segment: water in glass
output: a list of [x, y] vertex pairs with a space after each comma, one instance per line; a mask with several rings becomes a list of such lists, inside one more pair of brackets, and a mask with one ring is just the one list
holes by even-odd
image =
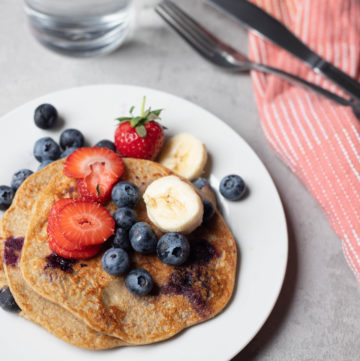
[[42, 44], [51, 49], [64, 54], [72, 56], [85, 57], [108, 53], [120, 46], [123, 42], [127, 35], [134, 16], [133, 0], [25, 0], [25, 9], [29, 19], [31, 28], [35, 36]]

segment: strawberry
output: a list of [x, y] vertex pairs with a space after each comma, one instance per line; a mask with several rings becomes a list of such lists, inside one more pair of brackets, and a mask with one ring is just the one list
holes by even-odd
[[97, 203], [91, 201], [79, 200], [65, 206], [59, 211], [58, 220], [60, 230], [67, 239], [76, 245], [81, 247], [105, 243], [104, 242], [114, 233], [115, 227], [115, 223], [109, 211]]
[[99, 163], [97, 163], [92, 166], [93, 171], [86, 177], [81, 179], [77, 179], [77, 188], [79, 192], [84, 200], [90, 200], [104, 204], [110, 199], [111, 195], [112, 188], [117, 179], [116, 179], [114, 183], [114, 178], [110, 173], [106, 171], [105, 166]]
[[114, 152], [105, 148], [92, 147], [94, 148], [81, 148], [75, 151], [70, 155], [65, 163], [64, 170], [64, 174], [69, 177], [76, 178], [78, 181], [78, 189], [83, 198], [87, 200], [91, 200], [103, 203], [107, 202], [110, 198], [112, 187], [116, 183], [123, 173], [124, 167], [122, 159]]
[[47, 228], [48, 240], [56, 243], [62, 248], [69, 251], [78, 250], [82, 248], [65, 238], [59, 227], [58, 220], [58, 214], [61, 209], [65, 206], [74, 202], [74, 200], [68, 198], [66, 199], [62, 199], [56, 202], [52, 207], [49, 215]]
[[115, 179], [119, 179], [123, 172], [124, 166], [121, 158], [114, 152], [106, 148], [93, 147], [91, 148], [80, 148], [74, 151], [67, 159], [64, 166], [64, 174], [71, 178], [78, 178], [76, 179], [84, 178], [89, 175], [94, 171], [94, 165], [101, 164], [106, 171], [106, 177], [112, 176]]
[[150, 108], [144, 112], [145, 102], [145, 98], [144, 98], [141, 111], [141, 115], [136, 117], [132, 116], [132, 114], [134, 107], [130, 108], [130, 117], [125, 117], [117, 118], [120, 122], [120, 123], [115, 132], [115, 144], [118, 151], [122, 156], [129, 157], [154, 160], [160, 151], [164, 143], [164, 132], [163, 128], [156, 120], [160, 119], [161, 110], [156, 110], [152, 111]]
[[73, 251], [66, 250], [62, 248], [56, 243], [55, 239], [51, 238], [50, 240], [49, 238], [49, 245], [53, 252], [62, 257], [70, 259], [86, 259], [90, 258], [94, 256], [100, 251], [102, 245], [98, 245], [87, 247], [81, 250], [71, 250]]

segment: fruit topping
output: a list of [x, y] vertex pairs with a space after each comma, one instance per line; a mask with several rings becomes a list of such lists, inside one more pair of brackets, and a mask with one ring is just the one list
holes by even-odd
[[134, 208], [137, 204], [140, 199], [141, 195], [139, 188], [135, 184], [128, 182], [120, 182], [116, 184], [112, 190], [111, 197], [114, 204], [119, 208], [123, 207], [127, 207]]
[[84, 248], [80, 250], [73, 250], [71, 251], [63, 249], [61, 246], [56, 243], [55, 239], [49, 239], [49, 245], [52, 251], [56, 253], [57, 255], [67, 259], [86, 259], [94, 257], [100, 250], [101, 249], [101, 245], [97, 245]]
[[136, 221], [137, 217], [136, 212], [132, 209], [128, 207], [123, 207], [118, 209], [114, 212], [113, 217], [117, 226], [127, 230], [131, 228], [132, 226]]
[[0, 306], [3, 310], [11, 312], [16, 312], [20, 311], [20, 309], [15, 300], [8, 286], [0, 289]]
[[161, 237], [157, 245], [157, 253], [160, 260], [164, 263], [170, 265], [177, 266], [183, 264], [187, 259], [190, 253], [190, 246], [188, 241], [186, 237], [179, 233], [167, 233]]
[[41, 162], [38, 167], [37, 170], [38, 171], [44, 168], [48, 165], [52, 163], [54, 161], [52, 160], [45, 160]]
[[111, 275], [117, 276], [125, 273], [128, 269], [130, 265], [130, 260], [128, 255], [126, 251], [120, 248], [109, 248], [104, 254], [102, 258], [102, 266], [105, 272]]
[[149, 294], [153, 287], [153, 281], [151, 276], [149, 272], [143, 269], [139, 268], [138, 268], [131, 271], [130, 271], [125, 280], [126, 287], [127, 287], [130, 292], [136, 295], [143, 296]]
[[52, 128], [55, 124], [58, 118], [58, 114], [56, 109], [53, 105], [49, 104], [40, 104], [36, 109], [34, 115], [34, 121], [37, 127], [38, 127], [42, 129], [48, 129]]
[[129, 237], [129, 231], [121, 228], [118, 228], [115, 233], [115, 234], [112, 238], [112, 247], [117, 248], [121, 248], [126, 250], [130, 250], [131, 248]]
[[220, 192], [226, 199], [234, 201], [237, 200], [241, 199], [244, 195], [246, 191], [246, 187], [244, 182], [242, 178], [240, 176], [236, 175], [228, 175], [221, 180], [220, 187]]
[[68, 148], [61, 153], [60, 158], [64, 158], [68, 157], [71, 154], [76, 150], [79, 148], [77, 147], [72, 147]]
[[59, 146], [52, 138], [48, 137], [45, 137], [38, 139], [35, 143], [33, 151], [34, 157], [40, 162], [42, 162], [46, 160], [57, 160], [59, 157], [61, 152]]
[[109, 141], [111, 140], [104, 139], [95, 144], [95, 147], [106, 148], [111, 150], [115, 152], [116, 151], [116, 147], [114, 143], [115, 142]]
[[193, 183], [200, 191], [204, 186], [209, 185], [210, 185], [208, 180], [205, 178], [200, 177], [196, 179], [193, 182]]
[[6, 210], [11, 205], [14, 195], [14, 190], [10, 187], [3, 185], [1, 185], [0, 188], [0, 210]]
[[66, 161], [64, 168], [64, 173], [67, 177], [80, 179], [90, 175], [95, 164], [102, 165], [101, 171], [105, 173], [104, 177], [112, 177], [117, 180], [122, 175], [124, 166], [121, 158], [116, 153], [105, 148], [91, 147], [93, 148], [82, 148], [78, 149], [71, 154]]
[[151, 221], [163, 232], [181, 232], [186, 234], [190, 233], [202, 223], [203, 215], [203, 204], [201, 199], [193, 187], [193, 186], [182, 180], [176, 176], [166, 176], [153, 181], [147, 188], [143, 196], [147, 210], [147, 214]]
[[11, 181], [11, 187], [15, 190], [17, 190], [20, 186], [29, 176], [33, 174], [33, 173], [31, 170], [27, 169], [22, 169], [14, 173], [14, 174]]
[[66, 129], [61, 133], [60, 138], [60, 145], [63, 150], [65, 150], [72, 147], [79, 148], [84, 146], [84, 137], [82, 133], [79, 130], [75, 129]]
[[180, 133], [170, 138], [165, 144], [158, 160], [160, 164], [161, 164], [178, 174], [190, 180], [197, 178], [203, 173], [207, 160], [207, 151], [205, 145], [197, 138], [191, 134], [185, 133]]
[[204, 212], [203, 217], [203, 223], [205, 223], [209, 221], [214, 215], [215, 213], [215, 209], [211, 201], [210, 201], [206, 199], [204, 200], [203, 201]]
[[145, 111], [145, 98], [144, 96], [140, 116], [133, 116], [134, 106], [130, 110], [130, 116], [118, 118], [120, 123], [115, 132], [115, 144], [118, 151], [123, 156], [128, 157], [146, 159], [152, 160], [156, 158], [164, 143], [164, 133], [163, 128], [156, 120], [160, 119], [161, 110], [151, 110], [151, 107]]
[[144, 254], [148, 254], [153, 253], [156, 249], [156, 247], [158, 240], [154, 231], [148, 223], [144, 222], [138, 222], [133, 225], [130, 230], [129, 235], [130, 242], [133, 249], [138, 252]]
[[86, 246], [100, 244], [104, 243], [110, 236], [114, 234], [115, 223], [109, 211], [96, 202], [80, 200], [66, 205], [59, 211], [58, 218], [59, 227], [64, 236], [75, 244], [77, 245]]

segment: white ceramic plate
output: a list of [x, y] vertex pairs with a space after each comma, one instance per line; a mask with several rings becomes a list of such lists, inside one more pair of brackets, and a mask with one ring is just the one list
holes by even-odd
[[[186, 330], [172, 339], [155, 345], [121, 348], [104, 352], [85, 351], [68, 345], [33, 324], [18, 317], [0, 310], [1, 361], [35, 360], [39, 361], [94, 360], [155, 360], [159, 361], [180, 360], [227, 360], [236, 355], [255, 335], [264, 323], [274, 306], [283, 282], [287, 261], [288, 245], [286, 223], [280, 199], [271, 178], [260, 160], [242, 138], [223, 122], [205, 110], [189, 102], [174, 96], [153, 90], [134, 86], [103, 85], [70, 89], [45, 96], [25, 104], [1, 119], [0, 145], [1, 163], [0, 184], [9, 184], [12, 174], [20, 168], [36, 169], [38, 165], [32, 154], [34, 141], [43, 136], [51, 136], [58, 141], [61, 130], [71, 127], [82, 131], [91, 146], [103, 138], [112, 138], [116, 126], [115, 117], [127, 114], [131, 105], [136, 105], [138, 111], [143, 95], [147, 96], [147, 104], [155, 108], [163, 108], [163, 124], [170, 128], [166, 133], [191, 132], [205, 143], [211, 156], [211, 183], [216, 190], [222, 177], [231, 173], [240, 174], [245, 180], [250, 190], [249, 196], [240, 202], [230, 202], [219, 197], [224, 215], [236, 239], [239, 252], [236, 286], [230, 303], [225, 310], [213, 319]], [[62, 128], [54, 131], [42, 131], [33, 124], [34, 108], [46, 101], [55, 105], [64, 121]]]

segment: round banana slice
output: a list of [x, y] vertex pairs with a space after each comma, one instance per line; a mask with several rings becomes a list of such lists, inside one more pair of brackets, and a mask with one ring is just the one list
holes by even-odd
[[200, 197], [191, 185], [176, 176], [166, 176], [151, 183], [147, 188], [143, 196], [146, 206], [149, 219], [163, 232], [180, 232], [186, 234], [190, 233], [202, 223], [204, 209], [202, 201]]
[[197, 138], [191, 134], [185, 133], [180, 133], [170, 138], [166, 143], [161, 153], [158, 162], [171, 170], [187, 179], [192, 180], [198, 177], [202, 174], [207, 161], [207, 151], [205, 145]]

